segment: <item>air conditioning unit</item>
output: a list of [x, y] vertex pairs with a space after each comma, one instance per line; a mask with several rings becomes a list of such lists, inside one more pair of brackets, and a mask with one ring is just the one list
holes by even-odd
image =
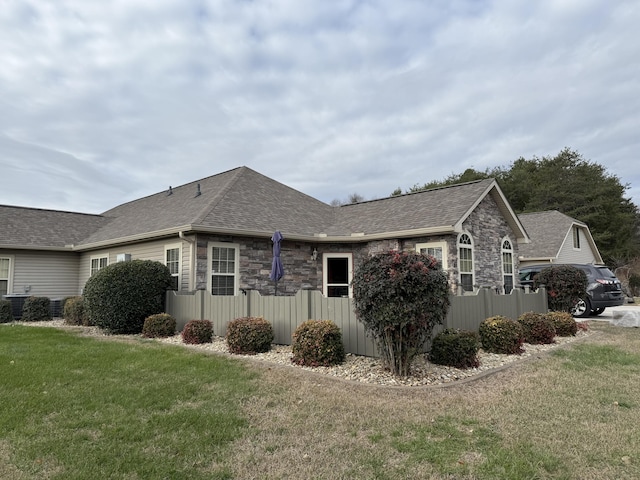
[[117, 254], [116, 261], [117, 262], [126, 262], [131, 261], [131, 254], [125, 253], [120, 253], [122, 254]]

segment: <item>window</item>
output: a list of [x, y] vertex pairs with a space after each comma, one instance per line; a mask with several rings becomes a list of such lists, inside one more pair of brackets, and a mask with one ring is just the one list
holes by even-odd
[[2, 295], [6, 295], [11, 293], [11, 267], [11, 257], [0, 257], [0, 300], [2, 299]]
[[460, 284], [464, 291], [473, 291], [474, 280], [473, 257], [473, 246], [471, 237], [468, 234], [464, 233], [458, 237], [458, 260], [459, 266]]
[[502, 243], [501, 249], [502, 255], [503, 283], [505, 295], [511, 292], [513, 288], [514, 284], [513, 250], [511, 242], [506, 238]]
[[581, 248], [580, 243], [580, 230], [577, 226], [573, 226], [573, 248], [578, 250]]
[[108, 265], [108, 255], [104, 255], [106, 256], [101, 256], [91, 257], [90, 264], [90, 276], [94, 275], [95, 273]]
[[235, 295], [238, 290], [239, 267], [238, 256], [239, 247], [237, 244], [221, 243], [209, 243], [210, 287], [210, 291], [212, 295]]
[[432, 256], [438, 260], [438, 262], [443, 270], [447, 270], [447, 246], [446, 242], [430, 242], [428, 243], [420, 243], [416, 244], [416, 252]]
[[351, 290], [352, 270], [352, 254], [348, 253], [336, 253], [332, 254], [327, 254], [323, 255], [323, 273], [324, 295], [328, 297], [351, 297], [352, 293]]
[[180, 290], [181, 257], [181, 244], [175, 244], [171, 245], [165, 245], [165, 264], [168, 268], [171, 274], [171, 289], [176, 290]]

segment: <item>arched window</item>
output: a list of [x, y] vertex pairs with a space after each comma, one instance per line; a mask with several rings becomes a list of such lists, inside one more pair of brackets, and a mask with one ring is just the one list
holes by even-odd
[[458, 243], [458, 257], [460, 284], [464, 291], [473, 291], [474, 279], [473, 254], [473, 243], [471, 237], [467, 233], [459, 234], [457, 245]]
[[504, 292], [507, 294], [511, 292], [513, 288], [514, 284], [514, 275], [513, 254], [513, 250], [512, 245], [509, 239], [503, 239], [501, 247], [502, 261], [503, 280]]

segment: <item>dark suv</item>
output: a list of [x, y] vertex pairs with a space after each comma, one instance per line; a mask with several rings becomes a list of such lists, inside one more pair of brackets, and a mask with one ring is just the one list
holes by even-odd
[[[607, 267], [587, 264], [571, 264], [571, 266], [581, 269], [586, 273], [588, 281], [586, 297], [578, 302], [572, 313], [576, 317], [582, 318], [592, 315], [599, 315], [608, 307], [623, 305], [625, 297], [622, 291], [620, 282], [617, 278]], [[519, 276], [521, 285], [533, 287], [535, 275], [545, 268], [552, 266], [558, 266], [558, 264], [531, 265], [520, 268]]]

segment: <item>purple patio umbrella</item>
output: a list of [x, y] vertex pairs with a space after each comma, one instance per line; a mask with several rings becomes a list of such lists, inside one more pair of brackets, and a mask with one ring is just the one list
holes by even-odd
[[276, 230], [271, 239], [273, 243], [273, 254], [272, 267], [269, 278], [275, 282], [275, 296], [277, 294], [278, 281], [284, 276], [284, 271], [280, 256], [281, 248], [281, 242], [283, 238], [282, 234]]

